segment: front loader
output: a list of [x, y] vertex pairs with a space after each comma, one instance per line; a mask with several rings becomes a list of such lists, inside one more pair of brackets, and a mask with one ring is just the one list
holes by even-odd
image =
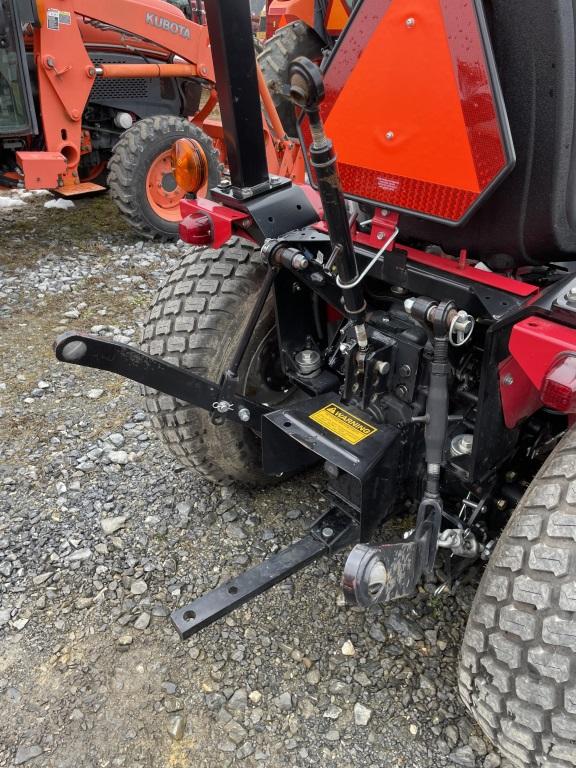
[[[183, 200], [181, 238], [195, 245], [168, 278], [150, 312], [140, 349], [81, 333], [67, 333], [55, 343], [58, 360], [117, 373], [145, 385], [148, 411], [171, 452], [184, 464], [217, 483], [264, 485], [318, 465], [325, 471], [325, 508], [304, 538], [172, 613], [172, 623], [184, 639], [321, 557], [348, 550], [341, 582], [348, 605], [368, 607], [412, 594], [422, 578], [440, 572], [454, 590], [471, 564], [486, 562], [463, 641], [458, 671], [460, 693], [471, 714], [515, 767], [566, 768], [576, 765], [576, 330], [574, 111], [576, 14], [571, 0], [543, 4], [537, 0], [361, 0], [322, 70], [306, 57], [291, 62], [287, 94], [303, 115], [299, 124], [311, 187], [268, 173], [255, 80], [242, 77], [243, 63], [254, 56], [247, 0], [206, 0], [231, 178], [210, 191], [210, 199]], [[176, 173], [185, 186], [196, 148], [178, 146]], [[383, 543], [383, 526], [400, 515], [406, 524], [403, 538]]]
[[[146, 238], [177, 239], [183, 190], [176, 184], [169, 154], [173, 143], [182, 136], [194, 139], [201, 148], [194, 193], [204, 194], [221, 179], [227, 162], [221, 124], [213, 112], [218, 100], [208, 32], [199, 7], [190, 5], [188, 16], [172, 3], [161, 0], [118, 0], [114, 3], [97, 0], [56, 0], [48, 5], [27, 0], [1, 0], [0, 5], [0, 188], [52, 189], [66, 197], [101, 191], [108, 185], [113, 199], [128, 223]], [[267, 157], [270, 168], [290, 177], [304, 177], [297, 142], [287, 140], [264, 78], [260, 75], [261, 113], [266, 137]]]

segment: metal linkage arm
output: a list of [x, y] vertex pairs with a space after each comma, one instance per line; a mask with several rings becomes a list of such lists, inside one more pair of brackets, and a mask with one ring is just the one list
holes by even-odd
[[127, 345], [82, 333], [69, 332], [60, 336], [55, 343], [55, 353], [58, 360], [87, 367], [109, 371], [208, 411], [213, 411], [228, 419], [244, 423], [259, 430], [261, 417], [271, 409], [246, 398], [235, 392], [226, 392], [226, 404], [220, 397], [221, 387], [197, 374], [164, 361]]
[[356, 521], [338, 509], [334, 508], [330, 510], [313, 525], [308, 535], [257, 565], [186, 605], [174, 611], [171, 615], [172, 622], [182, 639], [186, 639], [195, 634], [205, 627], [261, 594], [323, 556], [330, 554], [358, 541], [360, 528]]

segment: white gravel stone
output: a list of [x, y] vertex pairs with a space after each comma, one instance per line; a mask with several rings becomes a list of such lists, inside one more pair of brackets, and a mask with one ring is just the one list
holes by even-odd
[[350, 656], [348, 657], [354, 656], [356, 652], [355, 648], [353, 644], [350, 640], [344, 642], [341, 648], [341, 653], [345, 656]]
[[127, 452], [122, 450], [117, 451], [113, 450], [108, 453], [108, 457], [112, 463], [119, 465], [126, 465], [129, 461], [129, 456]]
[[107, 535], [111, 535], [115, 533], [122, 528], [123, 528], [127, 520], [127, 516], [116, 516], [114, 517], [104, 518], [100, 520], [100, 524], [104, 533]]
[[146, 583], [143, 579], [139, 579], [132, 582], [130, 589], [131, 593], [135, 595], [141, 595], [145, 593], [148, 588]]
[[149, 613], [143, 612], [145, 613], [140, 614], [134, 623], [134, 627], [139, 630], [145, 630], [149, 626], [151, 617]]
[[358, 702], [354, 706], [354, 720], [356, 725], [361, 726], [367, 726], [371, 718], [372, 714], [372, 710], [362, 704]]
[[104, 389], [98, 388], [92, 388], [94, 389], [89, 389], [86, 394], [86, 397], [93, 400], [99, 399], [104, 393]]

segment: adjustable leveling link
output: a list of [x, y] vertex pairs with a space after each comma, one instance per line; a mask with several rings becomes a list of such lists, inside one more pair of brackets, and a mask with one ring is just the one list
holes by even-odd
[[337, 160], [332, 143], [325, 134], [319, 108], [324, 96], [324, 86], [321, 72], [317, 65], [302, 56], [293, 61], [290, 67], [290, 98], [296, 105], [304, 110], [308, 116], [312, 137], [312, 144], [309, 152], [311, 165], [314, 169], [333, 251], [334, 263], [337, 271], [346, 311], [350, 316], [354, 317], [355, 332], [360, 350], [365, 351], [368, 345], [368, 341], [364, 321], [366, 306], [361, 286], [345, 202], [337, 166]]

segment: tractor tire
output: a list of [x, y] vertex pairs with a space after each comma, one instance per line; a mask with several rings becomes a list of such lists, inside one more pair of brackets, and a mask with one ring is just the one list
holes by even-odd
[[516, 768], [573, 768], [576, 764], [576, 428], [572, 428], [546, 461], [507, 524], [487, 566], [474, 601], [464, 637], [459, 666], [459, 687], [464, 703], [487, 735]]
[[219, 155], [210, 138], [198, 127], [181, 117], [164, 115], [142, 119], [125, 132], [115, 146], [108, 167], [108, 183], [112, 198], [126, 221], [144, 238], [165, 241], [178, 239], [178, 230], [181, 217], [179, 203], [186, 193], [177, 186], [172, 173], [169, 158], [171, 147], [177, 139], [185, 137], [196, 140], [203, 148], [208, 164], [208, 189], [218, 184], [221, 177], [221, 167]]
[[[188, 253], [160, 290], [152, 306], [143, 331], [143, 350], [218, 383], [225, 372], [242, 333], [243, 325], [255, 302], [266, 270], [257, 247], [235, 238], [220, 249], [198, 248]], [[146, 390], [146, 406], [153, 424], [176, 459], [203, 477], [219, 485], [229, 485], [235, 481], [248, 486], [266, 486], [274, 480], [260, 470], [261, 456], [259, 437], [248, 427], [229, 421], [216, 425], [210, 413], [153, 390]], [[285, 399], [285, 389], [269, 389], [265, 357], [278, 361], [279, 357], [271, 347], [277, 346], [273, 302], [268, 299], [247, 350], [238, 374], [244, 393], [257, 400], [270, 403]]]
[[262, 53], [258, 57], [258, 62], [287, 135], [292, 138], [297, 138], [297, 120], [293, 105], [282, 96], [282, 88], [288, 84], [290, 63], [298, 56], [304, 56], [316, 61], [320, 61], [325, 44], [314, 30], [302, 21], [296, 21], [283, 27], [265, 42]]

